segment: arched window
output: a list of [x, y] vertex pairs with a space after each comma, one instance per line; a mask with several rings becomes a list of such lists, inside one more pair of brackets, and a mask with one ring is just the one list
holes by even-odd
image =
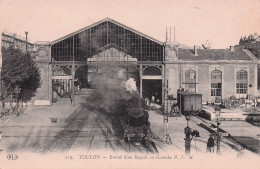
[[186, 71], [185, 72], [185, 80], [195, 80], [196, 78], [196, 72], [193, 70], [188, 70]]
[[218, 70], [215, 70], [211, 72], [211, 96], [215, 96], [217, 100], [217, 96], [222, 96], [222, 72]]
[[192, 92], [196, 92], [196, 71], [192, 70], [188, 70], [186, 71], [185, 72], [185, 91]]
[[244, 70], [241, 70], [237, 72], [236, 75], [236, 93], [239, 94], [247, 94], [248, 78], [248, 72]]
[[221, 79], [222, 77], [222, 72], [218, 70], [215, 70], [211, 72], [211, 79]]

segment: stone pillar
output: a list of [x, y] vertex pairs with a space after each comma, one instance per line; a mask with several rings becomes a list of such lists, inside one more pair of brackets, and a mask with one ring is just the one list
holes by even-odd
[[50, 42], [36, 42], [35, 45], [35, 57], [34, 59], [37, 64], [38, 68], [40, 69], [42, 85], [41, 84], [41, 88], [38, 89], [35, 98], [34, 105], [51, 105], [52, 103], [52, 68], [50, 63], [51, 61], [51, 53]]
[[174, 61], [178, 60], [178, 44], [174, 42], [166, 42], [165, 47], [165, 61]]

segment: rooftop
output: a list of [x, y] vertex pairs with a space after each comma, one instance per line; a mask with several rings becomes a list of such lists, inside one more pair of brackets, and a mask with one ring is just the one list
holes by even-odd
[[233, 51], [232, 51], [229, 49], [197, 49], [197, 56], [194, 55], [194, 50], [192, 49], [184, 49], [180, 48], [178, 51], [178, 56], [179, 60], [188, 60], [186, 61], [195, 60], [208, 60], [212, 61], [221, 60], [253, 60], [256, 58], [253, 58], [246, 53], [243, 49], [236, 49]]

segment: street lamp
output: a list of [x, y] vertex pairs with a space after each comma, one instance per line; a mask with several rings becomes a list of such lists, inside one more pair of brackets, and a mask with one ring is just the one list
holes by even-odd
[[219, 118], [221, 110], [219, 106], [216, 106], [215, 109], [215, 114], [217, 117], [217, 153], [219, 156], [220, 152], [220, 141], [219, 126], [220, 125]]
[[187, 112], [185, 116], [185, 118], [187, 122], [187, 127], [189, 127], [190, 114]]

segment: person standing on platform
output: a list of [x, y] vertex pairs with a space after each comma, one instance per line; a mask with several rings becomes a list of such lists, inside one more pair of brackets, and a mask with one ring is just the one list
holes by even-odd
[[214, 139], [212, 135], [213, 134], [211, 134], [207, 142], [207, 152], [214, 153], [214, 145], [215, 147]]

